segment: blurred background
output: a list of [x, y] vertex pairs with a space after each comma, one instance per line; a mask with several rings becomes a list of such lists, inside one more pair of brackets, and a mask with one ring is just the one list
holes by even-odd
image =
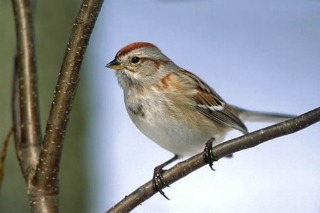
[[[62, 161], [60, 200], [61, 212], [104, 212], [152, 177], [153, 168], [171, 157], [172, 154], [162, 149], [139, 132], [131, 121], [124, 107], [122, 90], [118, 85], [114, 72], [104, 67], [121, 47], [135, 41], [147, 41], [155, 44], [178, 65], [198, 75], [214, 88], [227, 102], [249, 109], [300, 114], [320, 106], [320, 0], [223, 1], [195, 0], [149, 0], [133, 1], [115, 0], [105, 1], [92, 36], [81, 75], [81, 80], [67, 133]], [[314, 212], [320, 212], [319, 198], [320, 194], [320, 142], [320, 128], [317, 124], [298, 133], [271, 141], [254, 148], [236, 153], [232, 159], [222, 159], [214, 164], [215, 172], [206, 167], [195, 172], [164, 190], [170, 201], [157, 194], [134, 210], [134, 212]], [[37, 1], [35, 25], [37, 47], [40, 99], [43, 131], [48, 114], [65, 47], [79, 6], [79, 1]], [[2, 74], [0, 92], [0, 135], [2, 139], [11, 126], [10, 95], [13, 58], [15, 46], [15, 35], [11, 3], [5, 0], [0, 8], [0, 66]], [[11, 143], [6, 164], [6, 175], [0, 193], [0, 212], [28, 212], [26, 189]], [[270, 124], [247, 123], [250, 132]], [[231, 138], [241, 135], [234, 130], [227, 138]]]

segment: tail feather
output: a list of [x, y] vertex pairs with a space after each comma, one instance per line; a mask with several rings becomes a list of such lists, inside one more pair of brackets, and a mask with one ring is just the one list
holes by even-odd
[[280, 122], [296, 117], [295, 115], [289, 114], [276, 113], [268, 112], [253, 111], [244, 109], [236, 106], [233, 106], [237, 111], [239, 114], [240, 119], [244, 121], [245, 122], [265, 122], [276, 123]]

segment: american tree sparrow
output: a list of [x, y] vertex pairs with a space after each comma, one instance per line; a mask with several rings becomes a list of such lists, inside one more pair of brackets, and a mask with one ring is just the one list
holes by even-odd
[[293, 117], [288, 115], [265, 113], [250, 111], [230, 105], [219, 96], [215, 91], [196, 75], [178, 66], [159, 50], [155, 45], [145, 42], [137, 42], [128, 45], [119, 50], [115, 57], [116, 58], [105, 66], [115, 70], [118, 81], [124, 92], [124, 100], [127, 111], [131, 119], [140, 131], [160, 146], [175, 154], [173, 158], [155, 168], [154, 175], [154, 187], [164, 194], [159, 188], [159, 184], [164, 184], [161, 179], [162, 168], [175, 160], [179, 157], [193, 155], [202, 151], [206, 142], [211, 138], [214, 138], [214, 146], [222, 142], [227, 132], [233, 129], [238, 130], [245, 134], [249, 131], [241, 119], [263, 121], [270, 121], [275, 122], [284, 120]]

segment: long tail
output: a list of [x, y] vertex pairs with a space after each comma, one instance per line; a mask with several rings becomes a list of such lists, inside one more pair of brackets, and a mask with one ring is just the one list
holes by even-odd
[[276, 123], [280, 122], [296, 117], [295, 115], [289, 114], [276, 113], [268, 112], [253, 111], [245, 109], [235, 106], [233, 106], [235, 110], [236, 109], [238, 111], [240, 119], [246, 122], [248, 121], [251, 122], [267, 122]]

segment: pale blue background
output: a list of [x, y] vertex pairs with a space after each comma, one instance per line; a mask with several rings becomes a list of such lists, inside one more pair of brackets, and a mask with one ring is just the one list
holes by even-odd
[[[91, 132], [88, 138], [88, 157], [90, 161], [93, 183], [91, 193], [92, 212], [104, 212], [125, 196], [150, 179], [154, 167], [172, 156], [169, 152], [157, 146], [136, 129], [128, 116], [123, 103], [122, 90], [118, 85], [114, 72], [104, 67], [122, 46], [135, 41], [147, 41], [156, 44], [163, 52], [180, 66], [197, 74], [218, 91], [223, 98], [230, 103], [251, 109], [299, 114], [320, 106], [320, 1], [312, 0], [228, 0], [200, 0], [178, 1], [162, 0], [126, 1], [114, 0], [105, 2], [98, 20], [90, 45], [91, 63], [89, 71], [83, 75], [91, 81], [88, 92], [88, 106], [92, 110], [90, 124]], [[206, 166], [164, 190], [172, 201], [168, 201], [158, 194], [136, 208], [134, 212], [239, 212], [253, 213], [258, 212], [320, 212], [320, 126], [317, 124], [299, 133], [271, 141], [255, 148], [237, 153], [233, 159], [222, 159], [214, 164], [215, 173]], [[269, 125], [248, 123], [250, 131]], [[230, 133], [229, 138], [239, 136], [237, 131]]]

